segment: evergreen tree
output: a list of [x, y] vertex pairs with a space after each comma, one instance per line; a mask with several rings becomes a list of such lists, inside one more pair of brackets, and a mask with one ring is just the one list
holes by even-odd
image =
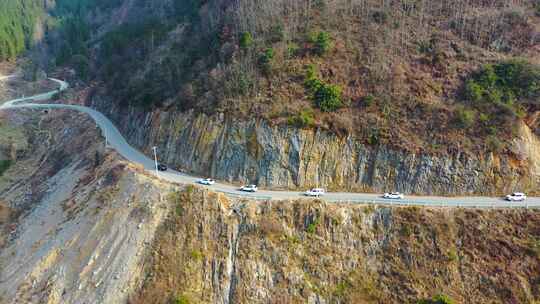
[[43, 12], [43, 8], [38, 0], [2, 0], [0, 3], [0, 61], [13, 59], [31, 45], [36, 21]]

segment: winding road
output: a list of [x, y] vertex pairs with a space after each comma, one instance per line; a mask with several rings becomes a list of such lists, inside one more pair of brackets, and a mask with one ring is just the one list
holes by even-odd
[[[68, 109], [88, 114], [97, 124], [107, 139], [110, 147], [114, 149], [129, 161], [142, 165], [148, 172], [155, 173], [155, 166], [154, 161], [136, 149], [131, 147], [119, 131], [109, 119], [101, 113], [85, 106], [58, 104], [47, 104], [35, 103], [35, 101], [43, 101], [51, 98], [56, 94], [68, 88], [68, 83], [58, 79], [49, 78], [59, 84], [59, 88], [53, 91], [29, 97], [7, 101], [0, 106], [0, 110], [14, 110], [26, 108], [39, 109]], [[380, 195], [374, 194], [338, 192], [326, 194], [322, 199], [331, 202], [349, 202], [395, 205], [438, 206], [456, 207], [495, 208], [540, 207], [540, 197], [529, 197], [526, 202], [508, 202], [501, 198], [487, 197], [447, 197], [425, 196], [408, 196], [402, 200], [392, 200], [382, 199]], [[263, 190], [254, 194], [241, 192], [235, 186], [223, 183], [216, 183], [215, 185], [202, 187], [209, 187], [215, 191], [222, 192], [230, 196], [251, 198], [259, 200], [290, 199], [296, 199], [304, 197], [301, 192], [285, 191], [269, 191]], [[193, 176], [172, 170], [158, 173], [159, 178], [172, 182], [187, 184], [196, 184], [200, 177]], [[0, 76], [0, 81], [13, 77], [11, 76]]]

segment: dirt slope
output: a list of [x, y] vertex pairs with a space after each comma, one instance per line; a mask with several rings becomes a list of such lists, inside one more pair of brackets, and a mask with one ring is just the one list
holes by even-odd
[[0, 226], [4, 232], [3, 244], [0, 250], [0, 303], [122, 303], [140, 280], [141, 268], [139, 264], [146, 247], [153, 239], [154, 231], [167, 209], [160, 196], [165, 186], [142, 174], [128, 164], [121, 161], [115, 153], [103, 150], [103, 142], [91, 121], [84, 116], [69, 112], [48, 113], [27, 113], [20, 115], [8, 113], [9, 123], [15, 124], [18, 119], [23, 126], [29, 141], [28, 148], [5, 173], [0, 182], [1, 211], [3, 216]]

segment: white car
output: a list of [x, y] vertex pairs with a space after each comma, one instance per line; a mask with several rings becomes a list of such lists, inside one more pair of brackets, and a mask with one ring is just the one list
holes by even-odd
[[242, 191], [249, 192], [257, 192], [258, 190], [257, 186], [255, 185], [248, 185], [247, 186], [243, 186], [239, 189]]
[[388, 199], [404, 199], [404, 194], [397, 192], [392, 192], [390, 193], [384, 193], [383, 198]]
[[524, 201], [527, 197], [524, 193], [516, 192], [511, 194], [510, 194], [505, 197], [506, 200], [509, 201]]
[[323, 195], [325, 195], [325, 189], [319, 188], [314, 188], [309, 190], [304, 193], [306, 196], [315, 197], [319, 197]]
[[215, 184], [215, 180], [208, 178], [204, 178], [206, 179], [202, 179], [197, 182], [204, 185], [213, 185]]

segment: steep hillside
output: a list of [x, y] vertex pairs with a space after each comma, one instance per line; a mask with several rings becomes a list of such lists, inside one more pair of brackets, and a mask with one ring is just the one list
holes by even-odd
[[169, 198], [173, 211], [157, 232], [153, 251], [146, 265], [148, 273], [141, 290], [132, 297], [132, 303], [420, 303], [439, 294], [453, 299], [453, 303], [534, 303], [540, 299], [538, 284], [540, 265], [538, 245], [540, 235], [539, 212], [527, 210], [483, 210], [392, 208], [299, 201], [257, 203], [243, 200], [231, 200], [214, 193], [189, 188], [183, 192], [171, 194]]
[[96, 107], [114, 119], [131, 143], [148, 152], [157, 145], [169, 165], [232, 181], [255, 182], [267, 187], [305, 188], [317, 184], [336, 189], [393, 190], [422, 193], [457, 194], [474, 193], [493, 194], [516, 190], [533, 191], [539, 187], [537, 144], [540, 131], [540, 72], [538, 46], [539, 5], [534, 1], [376, 1], [366, 0], [282, 1], [210, 0], [206, 1], [148, 0], [60, 0], [48, 3], [50, 18], [45, 42], [32, 53], [34, 60], [52, 70], [59, 66], [73, 67], [61, 76], [69, 78], [76, 89], [63, 101], [84, 103]]
[[[59, 0], [53, 14], [61, 20], [57, 39], [50, 39], [57, 51], [57, 64], [70, 64], [77, 69], [81, 78], [102, 81], [113, 103], [136, 106], [141, 111], [155, 110], [182, 111], [193, 109], [210, 115], [223, 114], [239, 118], [261, 118], [276, 124], [289, 124], [301, 128], [321, 128], [342, 135], [352, 134], [360, 141], [371, 145], [386, 144], [410, 152], [449, 153], [455, 145], [459, 150], [507, 152], [506, 146], [516, 134], [512, 131], [520, 120], [536, 113], [538, 109], [540, 70], [538, 59], [538, 4], [534, 1], [504, 2], [466, 1], [450, 4], [445, 1], [416, 2], [404, 1], [345, 1], [339, 0], [311, 1], [153, 1], [135, 0], [113, 1], [106, 5], [101, 1], [80, 0], [72, 2]], [[529, 121], [532, 129], [538, 128], [537, 122]], [[486, 101], [490, 106], [481, 106], [480, 101]]]
[[[65, 39], [90, 37], [80, 50], [59, 56], [59, 60], [75, 67], [80, 78], [90, 80], [79, 100], [98, 108], [114, 118], [132, 143], [147, 151], [156, 144], [170, 165], [229, 180], [250, 181], [270, 187], [306, 187], [320, 183], [329, 187], [379, 190], [384, 188], [425, 193], [498, 193], [516, 189], [535, 190], [540, 182], [536, 158], [515, 146], [528, 134], [540, 134], [538, 38], [538, 8], [534, 1], [505, 2], [465, 1], [450, 4], [446, 2], [374, 1], [157, 1], [116, 1], [104, 10], [98, 2], [84, 1], [84, 10], [62, 9], [84, 21]], [[264, 147], [268, 142], [286, 148], [280, 137], [290, 136], [292, 150]], [[190, 129], [198, 120], [212, 135]], [[344, 158], [335, 149], [345, 145]], [[309, 141], [295, 140], [295, 136], [313, 138]], [[237, 130], [245, 130], [246, 134], [235, 134]], [[231, 149], [220, 143], [227, 140]]]
[[540, 213], [536, 210], [495, 210], [407, 208], [324, 203], [312, 200], [259, 202], [228, 198], [220, 194], [188, 186], [165, 184], [121, 160], [115, 153], [104, 149], [103, 140], [92, 121], [85, 116], [66, 111], [29, 111], [11, 112], [0, 118], [0, 160], [11, 159], [10, 165], [0, 173], [0, 303], [360, 303], [431, 303], [427, 299], [449, 299], [456, 303], [533, 303], [540, 300], [538, 287], [540, 227]]
[[[20, 142], [16, 143], [0, 140], [1, 151], [14, 146], [16, 151], [7, 169], [0, 172], [0, 303], [125, 303], [128, 295], [136, 289], [141, 279], [142, 271], [140, 264], [148, 244], [152, 242], [155, 230], [167, 211], [167, 205], [163, 203], [160, 193], [169, 189], [170, 185], [165, 185], [146, 176], [139, 170], [120, 160], [116, 154], [105, 151], [103, 142], [92, 121], [85, 116], [67, 112], [45, 113], [28, 111], [22, 116], [11, 112], [7, 118], [2, 118], [2, 138], [6, 127], [11, 127], [11, 132]], [[0, 161], [6, 158], [0, 152]]]
[[[215, 1], [202, 2], [158, 1], [151, 5], [143, 1], [124, 1], [111, 15], [120, 17], [118, 26], [98, 21], [93, 16], [103, 11], [98, 8], [88, 15], [90, 27], [102, 29], [94, 33], [93, 55], [88, 66], [96, 78], [103, 81], [115, 103], [135, 105], [147, 109], [186, 110], [239, 117], [262, 118], [278, 124], [290, 124], [302, 128], [320, 127], [341, 135], [352, 134], [362, 142], [372, 145], [384, 143], [409, 151], [436, 152], [452, 152], [451, 144], [463, 150], [484, 150], [502, 152], [513, 136], [512, 129], [520, 119], [536, 112], [540, 77], [536, 7], [534, 1], [506, 2], [466, 1], [450, 5], [444, 1], [419, 2], [395, 1], [382, 4], [378, 1], [261, 1]], [[475, 71], [509, 62], [511, 66], [503, 71], [515, 70], [509, 80], [503, 79], [504, 85], [523, 82], [528, 83], [526, 96], [512, 91], [510, 96], [487, 90], [493, 109], [475, 106], [477, 91], [471, 92], [466, 80], [475, 78]], [[526, 57], [524, 66], [514, 65], [511, 58]], [[489, 87], [503, 86], [503, 82], [483, 83]], [[496, 137], [501, 143], [491, 143]]]

